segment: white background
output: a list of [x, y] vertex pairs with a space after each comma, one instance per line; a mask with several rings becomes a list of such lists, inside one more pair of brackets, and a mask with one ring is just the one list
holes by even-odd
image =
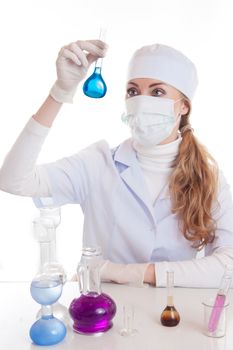
[[[129, 131], [121, 122], [120, 117], [124, 109], [124, 101], [126, 68], [133, 51], [146, 44], [161, 43], [173, 46], [182, 51], [195, 62], [199, 75], [199, 87], [193, 102], [192, 123], [196, 135], [207, 147], [219, 164], [232, 187], [233, 181], [232, 150], [233, 146], [232, 127], [232, 119], [233, 45], [232, 41], [233, 25], [233, 2], [229, 0], [156, 0], [130, 1], [88, 0], [83, 1], [73, 0], [7, 0], [0, 3], [0, 126], [0, 164], [28, 119], [35, 113], [46, 97], [56, 77], [55, 63], [58, 52], [62, 46], [78, 39], [98, 39], [100, 25], [107, 26], [106, 40], [109, 45], [108, 54], [103, 63], [103, 75], [108, 87], [108, 93], [104, 99], [96, 100], [88, 98], [82, 94], [82, 83], [80, 86], [73, 105], [64, 105], [45, 143], [38, 162], [48, 162], [72, 154], [94, 142], [103, 138], [107, 140], [111, 146], [115, 146], [129, 136]], [[30, 198], [24, 198], [0, 192], [0, 280], [30, 280], [38, 269], [38, 245], [33, 237], [31, 221], [39, 214]], [[58, 240], [57, 246], [59, 259], [66, 269], [69, 277], [74, 273], [80, 255], [83, 217], [79, 206], [67, 205], [62, 208], [62, 222], [57, 232]], [[88, 76], [93, 72], [91, 67]]]

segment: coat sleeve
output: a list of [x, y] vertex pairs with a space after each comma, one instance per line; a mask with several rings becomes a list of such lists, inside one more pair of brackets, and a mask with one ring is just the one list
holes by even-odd
[[[112, 160], [111, 152], [108, 143], [104, 140], [100, 140], [75, 154], [68, 157], [65, 157], [53, 163], [45, 164], [43, 166], [44, 170], [47, 174], [50, 185], [50, 193], [52, 197], [53, 206], [61, 206], [65, 204], [81, 204], [84, 211], [86, 200], [97, 190], [103, 177], [104, 169], [110, 166], [109, 164]], [[36, 205], [39, 207], [44, 205], [44, 198], [33, 198]]]
[[11, 149], [7, 155], [0, 170], [0, 189], [16, 195], [32, 197], [37, 206], [52, 205], [60, 205], [66, 203], [80, 202], [85, 198], [86, 186], [85, 179], [87, 178], [84, 173], [83, 161], [77, 155], [65, 158], [52, 163], [43, 164], [37, 165], [36, 163], [42, 147], [50, 129], [42, 125], [31, 118], [22, 131]]
[[206, 245], [204, 252], [203, 257], [185, 261], [178, 261], [170, 262], [164, 261], [155, 263], [156, 283], [157, 287], [162, 287], [166, 286], [166, 271], [170, 269], [174, 270], [175, 282], [175, 286], [188, 287], [213, 288], [218, 288], [226, 265], [233, 265], [233, 205], [230, 187], [222, 173], [220, 173], [218, 199], [213, 209], [213, 217], [215, 218], [217, 226], [216, 235], [213, 243]]
[[11, 149], [5, 159], [0, 170], [0, 189], [7, 192], [17, 195], [33, 197], [33, 196], [50, 197], [50, 186], [48, 177], [43, 166], [36, 166], [36, 162], [43, 144], [50, 129], [40, 124], [31, 118], [22, 131]]
[[42, 125], [31, 118], [22, 131], [12, 148], [7, 155], [0, 171], [0, 189], [7, 192], [17, 195], [32, 197], [37, 207], [41, 207], [47, 205], [59, 206], [69, 203], [76, 203], [80, 204], [84, 203], [90, 191], [91, 183], [94, 188], [98, 179], [104, 175], [100, 173], [103, 166], [113, 160], [111, 154], [107, 141], [102, 140], [95, 143], [73, 155], [64, 158], [51, 163], [37, 165], [36, 163], [41, 149], [48, 133], [50, 129]]
[[198, 259], [186, 260], [188, 261], [163, 262], [155, 263], [155, 267], [156, 287], [166, 287], [166, 270], [174, 270], [174, 285], [179, 287], [202, 288], [218, 288], [226, 265], [233, 265], [233, 247], [223, 247], [215, 250], [212, 255], [203, 257]]

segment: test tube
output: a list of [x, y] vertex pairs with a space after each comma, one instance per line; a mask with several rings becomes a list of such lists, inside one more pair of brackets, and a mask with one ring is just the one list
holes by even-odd
[[233, 267], [232, 265], [228, 265], [225, 267], [225, 271], [221, 281], [219, 289], [216, 296], [213, 309], [209, 320], [208, 327], [208, 331], [210, 332], [214, 332], [217, 328], [218, 324], [223, 308], [225, 304], [226, 298], [229, 288], [230, 288], [233, 274]]

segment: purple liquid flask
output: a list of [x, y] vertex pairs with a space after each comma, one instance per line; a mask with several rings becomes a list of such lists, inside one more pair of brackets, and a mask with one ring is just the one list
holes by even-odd
[[77, 270], [78, 274], [79, 286], [81, 295], [79, 298], [75, 298], [71, 303], [69, 309], [70, 315], [73, 320], [73, 331], [83, 334], [91, 334], [104, 332], [110, 329], [113, 325], [112, 320], [116, 313], [116, 305], [112, 298], [106, 294], [101, 292], [100, 273], [99, 273], [102, 257], [100, 248], [83, 248], [81, 259]]
[[225, 269], [225, 271], [221, 281], [220, 287], [217, 293], [215, 300], [214, 305], [208, 324], [208, 331], [211, 332], [215, 332], [217, 328], [218, 324], [223, 308], [225, 304], [227, 294], [231, 284], [233, 272], [233, 266], [227, 265]]

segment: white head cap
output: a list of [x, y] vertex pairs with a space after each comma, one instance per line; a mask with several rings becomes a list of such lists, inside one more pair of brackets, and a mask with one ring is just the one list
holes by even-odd
[[198, 84], [198, 80], [196, 68], [192, 61], [187, 58], [183, 53], [169, 46], [158, 44], [145, 46], [137, 50], [132, 57], [129, 64], [127, 77], [128, 81], [137, 78], [150, 78], [163, 81], [179, 90], [191, 100], [193, 97]]

